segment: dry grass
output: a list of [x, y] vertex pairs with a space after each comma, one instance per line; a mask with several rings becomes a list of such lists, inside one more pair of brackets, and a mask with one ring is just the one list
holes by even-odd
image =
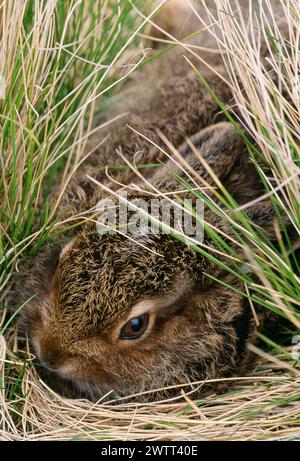
[[[1, 439], [6, 440], [148, 440], [156, 441], [161, 440], [269, 440], [276, 439], [291, 440], [299, 438], [300, 415], [300, 377], [286, 372], [286, 365], [278, 356], [276, 365], [272, 366], [269, 361], [261, 362], [259, 368], [250, 376], [235, 380], [230, 391], [221, 395], [212, 395], [201, 400], [193, 400], [192, 390], [190, 385], [183, 385], [176, 399], [153, 403], [136, 403], [134, 397], [124, 398], [117, 403], [113, 400], [109, 400], [109, 396], [93, 405], [90, 401], [65, 399], [56, 394], [43, 383], [28, 359], [24, 371], [24, 362], [10, 351], [2, 336], [1, 351], [2, 375], [9, 364], [13, 365], [14, 373], [10, 375], [12, 384], [22, 374], [22, 392], [25, 397], [15, 398], [11, 401], [7, 400], [4, 389], [1, 393], [2, 422]], [[203, 383], [196, 383], [192, 387], [196, 388]]]
[[[134, 396], [116, 401], [109, 396], [94, 404], [84, 400], [68, 400], [54, 393], [39, 377], [32, 363], [34, 359], [28, 351], [18, 349], [16, 327], [6, 326], [4, 335], [0, 336], [0, 376], [1, 440], [61, 440], [65, 439], [122, 440], [299, 440], [300, 427], [300, 373], [297, 358], [293, 355], [291, 342], [287, 347], [267, 341], [269, 351], [251, 348], [259, 357], [257, 364], [250, 376], [235, 378], [230, 390], [220, 396], [214, 394], [199, 400], [193, 399], [193, 389], [198, 388], [202, 383], [183, 384], [177, 399], [146, 404], [136, 402]], [[260, 151], [272, 168], [272, 177], [265, 177], [266, 193], [273, 197], [281, 213], [286, 212], [293, 223], [296, 232], [300, 233], [299, 135], [300, 131], [300, 67], [299, 48], [300, 34], [299, 5], [296, 0], [282, 1], [283, 20], [288, 26], [288, 37], [284, 39], [273, 16], [272, 4], [267, 0], [259, 11], [258, 18], [249, 24], [241, 20], [241, 14], [234, 2], [218, 0], [219, 9], [209, 10], [211, 21], [216, 24], [211, 33], [219, 29], [218, 39], [221, 49], [226, 51], [229, 75], [234, 97], [242, 116], [242, 121], [257, 141]], [[249, 264], [261, 281], [255, 285], [245, 279], [246, 289], [251, 291], [249, 297], [290, 320], [292, 336], [300, 325], [299, 309], [300, 301], [299, 276], [291, 266], [289, 256], [291, 248], [282, 249], [280, 254], [252, 235], [252, 240], [260, 250], [260, 257], [246, 250], [244, 264]], [[36, 240], [41, 231], [30, 228], [28, 234], [19, 236], [19, 243], [12, 239], [2, 249], [14, 257], [7, 259], [9, 267], [2, 273], [2, 299], [4, 299], [10, 277], [28, 243]], [[37, 156], [35, 162], [44, 161], [46, 170], [60, 154], [55, 142], [66, 120], [58, 114], [54, 121], [49, 156]], [[273, 80], [263, 67], [259, 55], [259, 40], [270, 44], [270, 65], [278, 78]], [[81, 114], [73, 142], [66, 148], [71, 150], [79, 144], [79, 154], [84, 148], [83, 112]], [[41, 192], [40, 169], [36, 169], [34, 179], [36, 204]], [[91, 80], [81, 100], [93, 99], [96, 82]], [[18, 166], [21, 176], [26, 162], [20, 154]], [[7, 309], [4, 309], [0, 326], [2, 333], [7, 317]], [[258, 41], [251, 38], [251, 30], [261, 30]], [[19, 142], [25, 134], [24, 124], [20, 123]], [[67, 162], [66, 178], [75, 166]], [[5, 223], [4, 234], [9, 234], [9, 220]], [[5, 160], [9, 163], [15, 154], [11, 151]], [[194, 51], [185, 42], [184, 46], [186, 53]], [[5, 190], [8, 208], [13, 203]], [[34, 206], [27, 200], [23, 209]], [[51, 218], [50, 212], [45, 222], [46, 228]], [[36, 133], [34, 123], [29, 135]], [[268, 11], [270, 20], [264, 17], [264, 11]], [[87, 112], [89, 126], [92, 112]], [[167, 35], [168, 43], [174, 39]], [[267, 27], [261, 28], [261, 20]], [[29, 217], [23, 213], [22, 220]], [[49, 35], [52, 29], [48, 23]], [[242, 220], [238, 225], [243, 228]], [[75, 123], [72, 114], [70, 120]]]

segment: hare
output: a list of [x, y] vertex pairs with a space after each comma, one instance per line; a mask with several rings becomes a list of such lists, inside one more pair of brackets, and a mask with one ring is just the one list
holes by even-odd
[[[24, 295], [37, 294], [22, 314], [33, 349], [44, 369], [62, 382], [74, 383], [82, 393], [87, 392], [95, 398], [111, 389], [121, 396], [156, 389], [194, 381], [213, 380], [239, 375], [245, 371], [251, 362], [247, 344], [255, 340], [257, 328], [249, 305], [239, 293], [243, 288], [242, 283], [191, 246], [160, 230], [153, 233], [137, 232], [132, 239], [122, 232], [99, 232], [94, 218], [76, 229], [66, 245], [55, 243], [41, 252], [28, 278]], [[127, 193], [127, 200], [142, 199], [147, 204], [157, 189], [168, 198], [179, 188], [178, 178], [189, 183], [191, 177], [170, 159], [165, 162], [166, 139], [172, 144], [206, 187], [216, 187], [206, 165], [210, 168], [239, 204], [243, 204], [263, 193], [257, 172], [251, 162], [245, 143], [230, 123], [226, 121], [213, 97], [181, 55], [182, 51], [175, 50], [173, 54], [143, 70], [137, 79], [143, 82], [141, 90], [132, 85], [136, 99], [133, 104], [129, 100], [129, 115], [107, 131], [109, 135], [93, 153], [68, 186], [60, 210], [70, 215], [84, 211], [105, 202], [111, 189], [117, 207], [120, 188]], [[222, 78], [226, 73], [221, 57], [214, 53], [213, 61], [218, 74], [203, 67], [201, 71], [213, 90], [225, 104], [230, 104], [232, 95]], [[273, 214], [271, 204], [264, 200], [247, 211], [254, 223], [272, 232]], [[104, 167], [115, 167], [127, 161], [139, 164], [162, 164], [158, 168], [141, 170], [143, 174], [138, 175], [135, 169], [109, 169], [109, 176]], [[228, 233], [227, 224], [209, 209], [204, 207], [204, 220]], [[89, 141], [89, 149], [99, 144], [99, 135]], [[208, 35], [199, 37], [204, 46], [212, 39]], [[194, 149], [202, 153], [206, 168], [195, 154]], [[209, 236], [204, 234], [204, 244], [212, 246]], [[223, 285], [213, 281], [209, 274], [223, 281]], [[192, 197], [191, 191], [187, 189], [182, 196]], [[263, 323], [265, 313], [259, 312]], [[235, 292], [225, 285], [236, 287]]]

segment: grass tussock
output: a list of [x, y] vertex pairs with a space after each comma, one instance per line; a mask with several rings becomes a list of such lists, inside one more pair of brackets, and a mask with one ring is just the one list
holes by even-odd
[[[219, 253], [228, 258], [228, 269], [245, 282], [243, 295], [249, 299], [255, 313], [254, 302], [278, 314], [278, 322], [285, 318], [285, 326], [279, 339], [261, 335], [262, 347], [250, 346], [259, 359], [251, 375], [234, 379], [233, 388], [221, 395], [211, 395], [201, 400], [193, 398], [193, 391], [203, 383], [183, 384], [176, 399], [146, 404], [135, 402], [134, 396], [115, 401], [112, 396], [93, 404], [84, 400], [68, 400], [57, 395], [42, 382], [32, 364], [34, 359], [27, 350], [19, 350], [16, 330], [12, 325], [14, 319], [5, 300], [12, 277], [22, 259], [37, 252], [55, 231], [57, 223], [52, 220], [58, 201], [48, 207], [47, 200], [58, 173], [62, 176], [60, 198], [84, 151], [87, 135], [92, 129], [97, 107], [105, 107], [116, 85], [132, 72], [143, 57], [138, 36], [143, 27], [142, 4], [127, 2], [61, 2], [54, 0], [44, 3], [28, 2], [3, 2], [1, 8], [1, 49], [5, 50], [0, 60], [0, 74], [4, 76], [6, 84], [6, 98], [0, 101], [1, 112], [0, 203], [0, 299], [1, 305], [0, 372], [1, 440], [39, 439], [148, 440], [299, 440], [300, 411], [299, 360], [300, 301], [299, 264], [300, 216], [300, 154], [299, 150], [300, 116], [300, 64], [299, 51], [300, 29], [300, 7], [296, 0], [281, 1], [282, 21], [286, 26], [284, 35], [280, 24], [275, 19], [271, 0], [264, 2], [256, 9], [250, 4], [250, 21], [246, 21], [235, 2], [218, 0], [218, 8], [208, 9], [211, 33], [215, 35], [224, 55], [235, 104], [230, 110], [214, 95], [218, 104], [239, 131], [238, 119], [255, 141], [255, 145], [247, 139], [249, 153], [265, 185], [265, 196], [271, 198], [276, 214], [274, 225], [277, 242], [276, 246], [252, 224], [245, 213], [254, 203], [239, 207], [224, 189], [216, 196], [201, 194], [201, 198], [231, 226], [239, 252], [229, 248], [224, 237], [214, 227], [207, 228]], [[268, 57], [264, 62], [260, 57], [261, 44], [267, 45]], [[294, 239], [290, 239], [286, 224], [288, 220], [292, 224]], [[194, 242], [198, 251], [208, 254], [200, 242]], [[175, 42], [183, 47], [188, 60], [189, 44]], [[261, 161], [268, 166], [268, 174], [260, 167]], [[186, 169], [183, 160], [178, 157], [177, 161]], [[206, 26], [199, 16], [199, 25]], [[166, 140], [166, 148], [173, 149]]]

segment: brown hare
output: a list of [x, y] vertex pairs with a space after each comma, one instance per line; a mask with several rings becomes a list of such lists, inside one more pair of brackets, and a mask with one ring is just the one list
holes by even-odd
[[[141, 232], [130, 238], [122, 232], [99, 232], [93, 219], [75, 230], [67, 245], [53, 244], [39, 255], [26, 284], [25, 296], [37, 293], [23, 314], [33, 349], [43, 367], [63, 382], [72, 382], [83, 392], [87, 389], [94, 398], [111, 389], [121, 396], [189, 382], [229, 377], [243, 373], [251, 361], [246, 344], [255, 340], [256, 328], [249, 305], [240, 294], [213, 281], [208, 274], [242, 290], [241, 282], [186, 243], [160, 231], [152, 234]], [[166, 163], [166, 139], [173, 145], [207, 187], [216, 185], [186, 139], [190, 139], [207, 164], [239, 204], [246, 203], [264, 192], [257, 173], [251, 162], [245, 143], [221, 113], [217, 103], [182, 56], [182, 49], [177, 49], [152, 65], [146, 66], [136, 78], [143, 83], [138, 88], [131, 82], [134, 99], [128, 102], [128, 115], [108, 130], [109, 135], [82, 166], [67, 189], [59, 211], [72, 215], [96, 206], [108, 197], [108, 188], [119, 195], [120, 188], [127, 191], [127, 200], [143, 199], [147, 204], [156, 189], [168, 197], [179, 189], [178, 180], [190, 181], [189, 175], [170, 159]], [[227, 74], [221, 57], [215, 53], [210, 60], [220, 75], [201, 67], [201, 73], [224, 104], [230, 104], [232, 97], [229, 89], [222, 79]], [[247, 211], [252, 221], [271, 232], [273, 216], [270, 204], [265, 200]], [[104, 167], [120, 166], [126, 161], [138, 164], [166, 164], [158, 168], [141, 170], [146, 182], [132, 169], [111, 169], [108, 176]], [[204, 217], [206, 221], [229, 232], [224, 221], [205, 206]], [[212, 40], [208, 34], [196, 39], [205, 46], [210, 46]], [[90, 140], [89, 149], [100, 143], [98, 137]], [[208, 236], [204, 234], [204, 244], [213, 245]]]

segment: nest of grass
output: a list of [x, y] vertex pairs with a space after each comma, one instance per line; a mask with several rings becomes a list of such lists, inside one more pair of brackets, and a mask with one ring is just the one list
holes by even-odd
[[[230, 389], [221, 394], [212, 394], [202, 399], [195, 399], [192, 393], [204, 383], [184, 383], [178, 387], [178, 396], [164, 401], [141, 403], [133, 396], [115, 400], [111, 394], [94, 403], [83, 399], [67, 399], [57, 394], [44, 383], [34, 367], [34, 358], [27, 349], [20, 348], [17, 327], [13, 324], [19, 310], [12, 313], [5, 300], [13, 273], [18, 270], [18, 262], [29, 254], [37, 252], [53, 231], [51, 220], [55, 210], [45, 209], [43, 214], [37, 215], [45, 189], [45, 179], [52, 185], [61, 158], [67, 152], [78, 152], [74, 161], [67, 160], [63, 165], [66, 183], [76, 168], [95, 114], [94, 101], [126, 76], [114, 73], [117, 67], [124, 69], [136, 51], [128, 57], [128, 48], [148, 21], [131, 1], [127, 10], [107, 1], [105, 13], [100, 5], [93, 18], [82, 4], [78, 11], [71, 1], [66, 12], [60, 1], [52, 0], [40, 8], [29, 0], [17, 3], [11, 8], [5, 0], [1, 6], [2, 40], [5, 45], [7, 60], [0, 61], [2, 74], [11, 85], [11, 92], [19, 91], [18, 107], [2, 103], [2, 119], [12, 127], [2, 126], [2, 133], [9, 132], [16, 142], [13, 146], [2, 135], [1, 146], [5, 155], [0, 162], [1, 180], [1, 225], [0, 286], [3, 305], [0, 327], [0, 428], [0, 440], [297, 440], [300, 432], [300, 389], [299, 348], [296, 341], [300, 327], [299, 269], [293, 255], [293, 264], [289, 264], [294, 248], [282, 248], [275, 254], [253, 234], [253, 241], [263, 253], [264, 259], [248, 252], [241, 264], [249, 263], [259, 282], [255, 286], [245, 279], [245, 288], [251, 301], [258, 302], [290, 322], [284, 343], [276, 343], [275, 339], [260, 337], [267, 344], [262, 350], [253, 345], [248, 346], [259, 357], [250, 375], [218, 381], [231, 381]], [[300, 101], [300, 61], [299, 57], [300, 17], [299, 1], [261, 2], [256, 20], [244, 21], [237, 3], [219, 0], [208, 14], [220, 47], [227, 56], [229, 82], [244, 125], [257, 141], [260, 151], [272, 169], [273, 178], [265, 178], [266, 190], [280, 210], [284, 210], [300, 235], [299, 205], [300, 201], [299, 165]], [[270, 43], [270, 65], [277, 78], [270, 79], [259, 58], [260, 40]], [[109, 49], [97, 54], [108, 30], [104, 25], [108, 16], [116, 37]], [[282, 8], [282, 17], [287, 26], [287, 36], [283, 37], [274, 17], [274, 4]], [[91, 53], [83, 60], [79, 48], [67, 53], [63, 45], [82, 43]], [[87, 72], [87, 67], [92, 63], [107, 62], [100, 72]], [[44, 146], [31, 141], [41, 133], [50, 141]], [[46, 87], [47, 94], [30, 93], [30, 86]], [[40, 116], [44, 113], [52, 116], [52, 126]], [[32, 7], [37, 20], [33, 24], [28, 13]], [[80, 77], [85, 76], [84, 85], [77, 87]], [[134, 71], [135, 65], [130, 64], [127, 75]], [[58, 70], [72, 68], [74, 72], [64, 73]], [[61, 18], [76, 26], [68, 28]], [[182, 42], [185, 52], [189, 51], [188, 43]], [[173, 38], [168, 33], [166, 41], [170, 44]], [[18, 60], [16, 53], [20, 48], [23, 52]], [[94, 32], [94, 42], [87, 41]], [[24, 113], [32, 115], [25, 122]], [[45, 50], [42, 61], [39, 50]], [[16, 180], [27, 177], [27, 183]], [[16, 149], [20, 153], [16, 163]]]
[[28, 360], [21, 359], [19, 349], [14, 353], [14, 334], [11, 330], [11, 340], [7, 343], [1, 337], [1, 379], [9, 382], [9, 386], [0, 391], [2, 421], [1, 440], [146, 440], [150, 441], [169, 440], [292, 440], [299, 439], [300, 423], [300, 373], [293, 369], [287, 370], [288, 364], [281, 361], [281, 356], [266, 357], [258, 362], [255, 370], [250, 376], [227, 379], [233, 381], [229, 391], [219, 395], [213, 394], [200, 400], [193, 400], [193, 389], [199, 388], [203, 383], [183, 384], [176, 397], [159, 402], [137, 403], [134, 395], [116, 401], [108, 395], [95, 403], [82, 399], [66, 399], [57, 394], [41, 380], [32, 363], [33, 357], [23, 351], [23, 356], [27, 354]]

